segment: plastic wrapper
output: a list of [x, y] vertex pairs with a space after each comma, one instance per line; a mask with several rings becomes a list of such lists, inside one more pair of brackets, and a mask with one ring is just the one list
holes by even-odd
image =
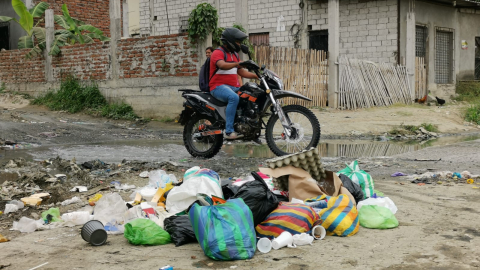
[[77, 211], [79, 212], [66, 213], [61, 216], [61, 219], [65, 222], [65, 226], [69, 226], [82, 225], [89, 221], [94, 217], [92, 216], [91, 216], [89, 212], [85, 211]]
[[60, 213], [59, 208], [51, 208], [46, 211], [42, 212], [41, 216], [43, 221], [49, 221], [46, 223], [57, 222], [61, 222], [62, 220], [60, 217]]
[[165, 230], [170, 234], [172, 241], [176, 247], [197, 241], [195, 234], [188, 215], [183, 215], [181, 216], [173, 216], [166, 218], [164, 222]]
[[171, 241], [170, 235], [153, 221], [148, 219], [135, 219], [125, 225], [124, 237], [128, 240], [130, 244], [137, 245], [162, 245], [170, 243]]
[[109, 193], [111, 194], [106, 194], [101, 197], [96, 203], [94, 210], [94, 219], [98, 220], [104, 224], [106, 224], [109, 222], [116, 222], [120, 223], [124, 221], [124, 215], [127, 210], [127, 206], [121, 196], [117, 193]]
[[249, 259], [254, 256], [256, 248], [256, 236], [253, 221], [252, 213], [248, 207], [241, 198], [228, 200], [225, 204], [209, 206], [201, 206], [195, 203], [189, 211], [189, 217], [197, 239], [206, 256], [215, 260], [240, 260]]
[[256, 179], [241, 186], [238, 191], [232, 198], [242, 198], [247, 206], [249, 207], [252, 212], [254, 220], [254, 226], [256, 226], [265, 220], [266, 217], [274, 210], [278, 207], [279, 202], [277, 198], [269, 188], [263, 179], [256, 173], [252, 171], [252, 175]]
[[369, 198], [361, 202], [357, 205], [357, 209], [360, 210], [363, 206], [370, 205], [375, 205], [388, 208], [393, 214], [397, 214], [395, 213], [399, 210], [391, 199], [387, 197], [382, 198], [376, 197], [378, 198]]
[[374, 183], [372, 178], [371, 175], [364, 171], [359, 168], [358, 162], [359, 161], [355, 160], [350, 165], [346, 164], [347, 166], [346, 168], [338, 172], [337, 175], [342, 174], [343, 174], [350, 178], [352, 181], [360, 186], [365, 196], [365, 198], [367, 198], [371, 197], [374, 193]]
[[399, 223], [395, 216], [389, 208], [383, 207], [375, 205], [364, 205], [359, 211], [359, 220], [362, 227], [374, 229], [389, 229], [398, 227]]

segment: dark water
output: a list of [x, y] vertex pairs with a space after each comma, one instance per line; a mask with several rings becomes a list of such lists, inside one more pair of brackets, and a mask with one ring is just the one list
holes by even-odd
[[[174, 140], [170, 141], [164, 141], [139, 140], [137, 141], [121, 141], [97, 144], [84, 144], [43, 147], [43, 146], [28, 149], [8, 150], [0, 150], [0, 162], [5, 162], [13, 158], [22, 157], [28, 160], [41, 160], [58, 156], [65, 159], [72, 159], [74, 156], [78, 162], [82, 162], [95, 159], [99, 159], [106, 162], [119, 162], [124, 159], [131, 160], [153, 161], [172, 160], [180, 160], [191, 157], [183, 145], [181, 141]], [[386, 142], [362, 140], [329, 140], [321, 141], [318, 147], [320, 151], [320, 155], [324, 157], [353, 157], [351, 158], [390, 156], [403, 153], [416, 151], [428, 147], [439, 146], [480, 139], [480, 135], [474, 136], [456, 136], [444, 137], [424, 142], [398, 142], [390, 141]], [[266, 144], [260, 145], [252, 143], [228, 143], [223, 146], [222, 151], [214, 158], [219, 159], [232, 156], [242, 158], [250, 157], [267, 158], [275, 157]]]

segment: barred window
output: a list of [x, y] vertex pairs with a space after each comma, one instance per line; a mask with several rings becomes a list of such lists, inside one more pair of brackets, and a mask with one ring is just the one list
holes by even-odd
[[416, 57], [426, 57], [427, 40], [428, 34], [428, 28], [424, 26], [418, 26], [417, 24], [416, 29], [416, 37], [415, 41], [416, 41], [415, 45], [415, 49]]
[[269, 46], [269, 34], [268, 32], [266, 33], [255, 33], [249, 34], [249, 40], [252, 45], [257, 46]]
[[435, 73], [436, 71], [435, 79], [436, 83], [441, 84], [446, 84], [453, 83], [453, 32], [441, 30], [436, 30], [436, 50]]

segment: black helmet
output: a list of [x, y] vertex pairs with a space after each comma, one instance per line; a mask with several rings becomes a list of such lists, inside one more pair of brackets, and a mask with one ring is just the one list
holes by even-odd
[[241, 48], [236, 42], [237, 41], [241, 43], [249, 36], [237, 28], [226, 28], [222, 33], [221, 37], [220, 39], [225, 46], [231, 51], [240, 52]]

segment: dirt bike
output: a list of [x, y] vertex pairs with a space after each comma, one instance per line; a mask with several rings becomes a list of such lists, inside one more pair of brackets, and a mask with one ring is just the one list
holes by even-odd
[[[280, 156], [298, 152], [318, 145], [321, 131], [319, 121], [312, 111], [300, 105], [294, 105], [282, 106], [281, 99], [289, 97], [310, 101], [312, 100], [298, 93], [283, 90], [283, 81], [273, 72], [265, 68], [264, 64], [261, 68], [252, 60], [247, 47], [242, 44], [242, 51], [249, 55], [249, 60], [240, 63], [241, 66], [255, 73], [259, 78], [260, 84], [252, 82], [245, 83], [237, 92], [240, 98], [234, 123], [235, 131], [244, 135], [243, 140], [250, 141], [258, 141], [262, 129], [265, 129], [265, 136], [268, 146], [273, 153]], [[190, 89], [179, 89], [186, 100], [183, 104], [184, 109], [180, 116], [179, 123], [184, 124], [183, 138], [186, 149], [193, 157], [211, 158], [219, 152], [223, 144], [223, 133], [226, 123], [226, 109], [227, 103], [218, 100], [209, 93]], [[264, 117], [269, 117], [268, 122], [264, 122]]]

